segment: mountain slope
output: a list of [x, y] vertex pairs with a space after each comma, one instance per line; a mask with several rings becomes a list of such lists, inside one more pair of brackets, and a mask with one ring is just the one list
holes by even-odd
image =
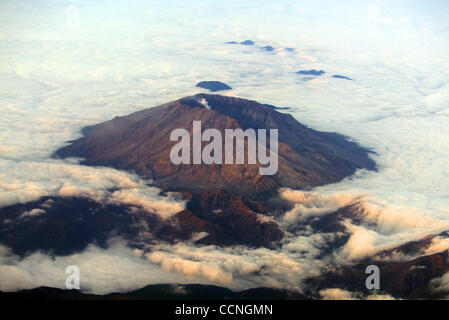
[[[200, 94], [187, 97], [156, 107], [147, 109], [82, 129], [83, 137], [58, 150], [54, 155], [58, 157], [80, 157], [85, 159], [83, 164], [111, 166], [116, 168], [134, 171], [146, 178], [153, 179], [155, 184], [164, 189], [178, 188], [193, 193], [209, 190], [221, 189], [247, 196], [256, 196], [275, 190], [280, 187], [305, 188], [336, 182], [352, 174], [357, 168], [375, 169], [375, 163], [368, 157], [369, 151], [335, 133], [318, 132], [302, 125], [290, 115], [281, 113], [272, 108], [254, 101], [217, 95]], [[177, 128], [183, 128], [189, 131], [192, 137], [192, 123], [196, 120], [202, 121], [202, 131], [208, 128], [218, 129], [224, 135], [224, 129], [279, 129], [279, 167], [277, 173], [271, 176], [260, 176], [259, 171], [260, 164], [224, 165], [175, 165], [170, 162], [170, 151], [175, 142], [170, 142], [170, 133]]]

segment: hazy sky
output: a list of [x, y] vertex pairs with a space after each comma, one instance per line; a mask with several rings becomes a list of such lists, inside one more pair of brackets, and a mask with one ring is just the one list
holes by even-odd
[[[199, 92], [194, 86], [200, 80], [220, 80], [235, 88], [228, 94], [288, 108], [297, 120], [316, 129], [345, 134], [377, 153], [378, 172], [360, 172], [340, 183], [319, 188], [309, 193], [293, 192], [285, 194], [298, 205], [280, 224], [294, 223], [311, 208], [328, 210], [360, 196], [364, 197], [367, 219], [376, 225], [370, 229], [353, 229], [354, 240], [341, 253], [339, 259], [357, 259], [364, 252], [368, 253], [449, 227], [449, 1], [234, 1], [1, 1], [0, 8], [0, 206], [36, 199], [43, 195], [75, 194], [104, 199], [113, 196], [106, 191], [112, 187], [123, 189], [125, 199], [149, 205], [164, 217], [176, 213], [185, 203], [169, 198], [163, 198], [136, 176], [111, 169], [83, 167], [72, 161], [50, 160], [49, 156], [68, 141], [79, 137], [81, 127]], [[329, 261], [315, 261], [314, 243], [321, 241], [319, 235], [309, 237], [293, 235], [279, 252], [241, 248], [197, 248], [185, 243], [173, 248], [161, 246], [150, 253], [133, 253], [119, 240], [104, 254], [132, 268], [140, 268], [145, 254], [152, 269], [165, 264], [166, 278], [144, 276], [116, 286], [93, 280], [88, 285], [92, 291], [105, 292], [109, 289], [134, 288], [147, 283], [169, 281], [174, 273], [180, 276], [172, 281], [216, 283], [238, 288], [257, 284], [287, 286], [306, 276]], [[23, 276], [38, 263], [45, 271], [50, 263], [41, 255], [22, 260], [13, 256], [8, 268], [0, 266], [0, 277], [10, 277], [9, 285], [0, 284], [0, 290], [58, 282], [47, 277], [33, 280]], [[300, 275], [283, 277], [283, 268], [269, 276], [243, 281], [255, 269], [283, 258]], [[311, 79], [294, 73], [306, 69], [323, 69], [327, 74]], [[227, 41], [242, 41], [247, 39], [255, 41], [255, 46], [229, 45]], [[89, 248], [79, 259], [87, 262], [97, 248]], [[298, 246], [310, 250], [303, 256], [293, 253]], [[333, 73], [348, 76], [354, 81], [332, 78]], [[7, 248], [0, 248], [0, 262], [7, 257]], [[267, 53], [259, 48], [270, 44], [275, 50]], [[216, 263], [216, 255], [231, 263]], [[119, 277], [121, 270], [114, 270], [113, 278]], [[118, 259], [131, 254], [133, 259]], [[195, 251], [201, 259], [189, 255]], [[216, 279], [228, 279], [226, 284]]]

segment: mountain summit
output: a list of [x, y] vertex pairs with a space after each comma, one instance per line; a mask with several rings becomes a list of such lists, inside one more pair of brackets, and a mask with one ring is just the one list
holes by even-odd
[[[136, 172], [142, 176], [153, 180], [155, 184], [163, 189], [176, 189], [196, 193], [213, 190], [224, 190], [251, 197], [258, 196], [274, 191], [281, 187], [299, 188], [303, 189], [336, 182], [350, 175], [360, 168], [375, 169], [375, 163], [368, 157], [369, 151], [335, 133], [321, 132], [309, 128], [301, 124], [289, 114], [281, 113], [266, 105], [250, 100], [218, 95], [199, 94], [179, 99], [160, 106], [139, 111], [129, 115], [84, 128], [81, 133], [85, 136], [56, 151], [55, 157], [82, 157], [84, 164], [109, 166]], [[192, 134], [193, 121], [201, 121], [203, 130], [210, 128], [218, 129], [223, 135], [225, 129], [278, 129], [279, 139], [278, 172], [271, 176], [259, 176], [259, 164], [215, 164], [175, 165], [170, 162], [170, 150], [177, 142], [170, 141], [170, 134], [174, 129], [183, 128]]]

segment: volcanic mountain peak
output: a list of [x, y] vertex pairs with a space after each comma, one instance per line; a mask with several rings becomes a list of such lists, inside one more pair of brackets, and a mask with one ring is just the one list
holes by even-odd
[[[337, 134], [316, 131], [301, 124], [289, 114], [281, 113], [266, 105], [250, 100], [218, 95], [199, 94], [179, 99], [160, 106], [139, 111], [124, 117], [120, 117], [83, 129], [83, 137], [58, 150], [55, 155], [61, 157], [82, 157], [85, 164], [111, 166], [116, 168], [134, 171], [146, 178], [152, 179], [156, 185], [164, 189], [179, 189], [194, 193], [209, 190], [221, 189], [248, 196], [256, 196], [275, 191], [280, 187], [307, 188], [339, 181], [360, 168], [375, 169], [375, 164], [368, 156], [369, 151]], [[260, 163], [252, 164], [214, 164], [176, 165], [170, 162], [170, 150], [177, 143], [170, 140], [170, 134], [175, 129], [182, 128], [191, 133], [193, 129], [193, 121], [201, 121], [203, 130], [210, 128], [218, 129], [223, 135], [225, 129], [278, 129], [279, 137], [279, 160], [277, 173], [271, 176], [259, 176]]]

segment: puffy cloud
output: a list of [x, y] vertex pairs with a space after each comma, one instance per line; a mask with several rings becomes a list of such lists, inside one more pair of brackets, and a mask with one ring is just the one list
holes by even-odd
[[[359, 195], [350, 192], [344, 193], [327, 191], [321, 193], [317, 187], [316, 191], [306, 191], [283, 189], [280, 193], [281, 197], [293, 203], [294, 207], [282, 217], [282, 223], [287, 226], [298, 223], [304, 223], [309, 218], [314, 217], [319, 218], [323, 215], [332, 213], [345, 206], [354, 204], [353, 210], [357, 210], [357, 223], [348, 218], [344, 218], [340, 222], [345, 228], [350, 237], [346, 243], [335, 257], [337, 263], [352, 263], [358, 260], [375, 255], [381, 251], [391, 249], [403, 243], [413, 240], [417, 240], [429, 235], [438, 233], [449, 229], [449, 222], [427, 215], [416, 208], [410, 207], [397, 206], [377, 201], [371, 197]], [[381, 259], [394, 260], [405, 260], [446, 247], [446, 239], [434, 238], [433, 245], [424, 252], [416, 252], [412, 255], [406, 255], [393, 251], [387, 256], [383, 255]]]
[[143, 188], [122, 189], [112, 192], [111, 196], [107, 199], [110, 203], [120, 203], [133, 205], [141, 207], [149, 212], [156, 212], [161, 218], [166, 219], [171, 217], [184, 209], [184, 201], [177, 199], [171, 194], [165, 197], [157, 196], [155, 194], [155, 188], [149, 188], [147, 187]]
[[[449, 219], [448, 177], [449, 139], [448, 113], [449, 79], [447, 2], [432, 3], [415, 1], [394, 5], [384, 0], [375, 7], [343, 1], [333, 4], [317, 1], [300, 4], [290, 1], [281, 3], [265, 0], [254, 6], [235, 1], [223, 3], [179, 3], [175, 6], [162, 4], [156, 9], [140, 1], [82, 2], [79, 11], [65, 10], [74, 3], [64, 0], [57, 6], [51, 1], [37, 4], [20, 1], [2, 1], [1, 6], [0, 102], [2, 113], [0, 124], [0, 206], [33, 200], [45, 195], [86, 196], [103, 201], [133, 203], [170, 218], [184, 203], [172, 197], [159, 196], [158, 191], [134, 175], [107, 168], [89, 168], [78, 164], [77, 159], [51, 160], [49, 155], [68, 141], [80, 137], [81, 127], [156, 105], [201, 91], [193, 86], [201, 79], [232, 80], [234, 95], [292, 109], [287, 111], [304, 124], [320, 130], [341, 132], [378, 153], [373, 156], [380, 166], [377, 172], [357, 171], [355, 175], [341, 182], [305, 192], [287, 190], [281, 195], [294, 203], [294, 208], [279, 221], [283, 226], [302, 222], [304, 218], [326, 214], [363, 196], [365, 225], [345, 222], [351, 238], [341, 252], [344, 261], [358, 258], [444, 229]], [[186, 244], [168, 248], [153, 248], [158, 267], [168, 260], [173, 282], [189, 268], [199, 270], [189, 275], [196, 280], [216, 281], [206, 275], [215, 271], [231, 276], [231, 286], [266, 285], [296, 287], [303, 276], [317, 273], [320, 266], [331, 264], [329, 260], [316, 260], [321, 245], [334, 235], [293, 235], [288, 236], [280, 250], [236, 248], [206, 248]], [[153, 278], [145, 269], [149, 262], [134, 258], [118, 249], [105, 252], [92, 247], [77, 256], [95, 270], [106, 270], [96, 282], [94, 272], [87, 278], [91, 288], [100, 292], [168, 279], [156, 272]], [[36, 254], [20, 261], [3, 250], [0, 259], [13, 259], [15, 263], [0, 266], [9, 289], [43, 284], [59, 286], [59, 270], [48, 266], [48, 258]], [[328, 73], [306, 82], [294, 72], [300, 69], [323, 69]], [[230, 46], [225, 41], [252, 38], [257, 46]], [[427, 249], [429, 253], [446, 247], [445, 239], [441, 239]], [[340, 81], [329, 76], [336, 73], [349, 76], [356, 81]], [[37, 280], [31, 277], [31, 265], [43, 275]], [[277, 49], [269, 54], [258, 48], [268, 44]], [[79, 12], [74, 29], [70, 12]], [[66, 258], [56, 257], [54, 263], [67, 264]], [[259, 24], [261, 15], [272, 23]], [[103, 258], [93, 264], [95, 253]], [[295, 48], [291, 53], [280, 49], [286, 47]], [[118, 267], [128, 272], [124, 278]]]
[[[320, 250], [313, 250], [314, 246], [313, 240], [305, 238], [295, 240], [296, 245], [287, 246], [280, 250], [272, 250], [264, 248], [252, 249], [241, 246], [224, 248], [212, 246], [194, 246], [193, 244], [179, 243], [175, 245], [161, 244], [149, 248], [149, 252], [143, 255], [153, 263], [160, 264], [163, 270], [173, 272], [189, 277], [197, 277], [214, 284], [222, 285], [239, 290], [253, 287], [266, 286], [280, 288], [286, 288], [301, 291], [303, 287], [301, 281], [310, 276], [315, 276], [319, 274], [318, 268], [322, 267], [322, 262], [312, 259]], [[298, 253], [299, 242], [303, 242], [302, 247], [302, 253]]]
[[446, 294], [446, 299], [449, 298], [449, 272], [448, 272], [443, 275], [443, 276], [436, 278], [431, 281], [431, 287], [432, 285], [434, 291], [439, 292]]
[[[24, 288], [33, 288], [39, 286], [49, 286], [64, 288], [66, 279], [65, 268], [69, 265], [79, 265], [81, 276], [81, 289], [85, 292], [101, 294], [134, 290], [148, 284], [167, 283], [197, 283], [221, 285], [236, 290], [265, 286], [302, 291], [301, 281], [310, 276], [315, 276], [319, 274], [318, 270], [323, 263], [313, 258], [320, 250], [312, 251], [314, 241], [306, 238], [296, 239], [294, 245], [279, 251], [262, 248], [256, 249], [241, 247], [232, 247], [224, 248], [212, 246], [197, 246], [191, 243], [179, 243], [174, 245], [160, 244], [149, 246], [145, 249], [130, 249], [122, 239], [110, 239], [108, 249], [102, 249], [90, 244], [83, 252], [64, 256], [52, 256], [37, 252], [22, 258], [13, 254], [6, 246], [0, 246], [0, 277], [5, 280], [0, 283], [0, 291], [13, 291]], [[296, 252], [301, 245], [302, 253]]]
[[329, 289], [324, 289], [319, 291], [319, 293], [323, 300], [353, 300], [357, 299], [357, 294], [354, 293], [349, 291], [337, 288], [327, 288]]
[[40, 215], [46, 212], [45, 210], [38, 208], [34, 208], [34, 209], [27, 211], [23, 213], [19, 216], [19, 220], [20, 219], [28, 217], [31, 217]]
[[368, 257], [373, 255], [382, 249], [375, 246], [376, 232], [365, 228], [360, 226], [351, 225], [348, 221], [345, 221], [345, 224], [351, 234], [350, 238], [343, 248], [341, 254], [345, 259], [352, 260], [357, 260]]
[[336, 255], [336, 261], [339, 263], [352, 263], [361, 259], [375, 256], [379, 253], [389, 249], [393, 251], [376, 257], [382, 260], [401, 261], [409, 260], [418, 256], [437, 252], [448, 248], [446, 239], [434, 238], [430, 246], [423, 251], [419, 251], [408, 254], [404, 254], [393, 249], [402, 244], [415, 240], [421, 240], [429, 235], [436, 234], [449, 228], [447, 221], [440, 221], [424, 216], [420, 213], [413, 210], [408, 210], [404, 208], [397, 208], [397, 211], [390, 207], [386, 209], [376, 207], [373, 211], [373, 206], [363, 203], [360, 208], [362, 215], [362, 224], [358, 225], [354, 224], [350, 219], [346, 219], [341, 222], [345, 227], [350, 236], [347, 242]]
[[431, 229], [435, 229], [435, 230], [448, 228], [449, 226], [447, 222], [438, 221], [431, 217], [426, 215], [419, 211], [413, 208], [400, 207], [391, 205], [384, 207], [377, 206], [366, 202], [362, 207], [362, 213], [367, 223], [375, 224], [378, 232], [385, 234], [392, 234], [404, 231], [408, 231], [414, 229], [420, 229], [424, 228]]
[[205, 265], [204, 261], [192, 261], [179, 258], [176, 257], [172, 258], [168, 257], [163, 253], [156, 252], [145, 255], [151, 262], [160, 264], [165, 271], [170, 272], [176, 272], [187, 276], [188, 277], [197, 276], [204, 277], [206, 280], [217, 283], [220, 283], [224, 285], [231, 285], [232, 278], [232, 274], [224, 272], [220, 269], [218, 267]]
[[431, 242], [429, 246], [425, 249], [423, 253], [426, 255], [429, 255], [441, 252], [449, 249], [449, 238], [438, 237], [434, 237]]
[[[342, 259], [347, 262], [359, 260], [368, 257], [373, 256], [382, 251], [392, 249], [401, 244], [415, 240], [420, 240], [429, 235], [436, 234], [449, 228], [448, 222], [432, 218], [414, 209], [390, 206], [384, 207], [379, 207], [363, 201], [360, 207], [363, 221], [362, 225], [355, 225], [348, 219], [341, 222], [350, 234], [350, 238], [340, 252], [338, 259]], [[384, 260], [393, 260], [400, 261], [411, 259], [421, 255], [430, 254], [447, 249], [447, 240], [437, 237], [432, 239], [431, 245], [423, 251], [414, 252], [410, 255], [405, 255], [394, 250], [387, 256], [378, 257]]]
[[307, 218], [333, 212], [344, 206], [355, 202], [359, 200], [360, 196], [349, 194], [339, 194], [337, 193], [328, 195], [311, 192], [306, 192], [298, 190], [282, 189], [280, 192], [280, 196], [294, 204], [294, 208], [286, 212], [283, 218], [283, 222], [287, 224], [291, 224], [303, 221]]
[[397, 300], [396, 298], [390, 295], [386, 294], [373, 294], [365, 297], [366, 300]]
[[279, 223], [272, 217], [267, 215], [261, 214], [256, 214], [256, 216], [257, 220], [261, 223]]
[[208, 104], [207, 100], [203, 98], [199, 101], [205, 108], [208, 108], [206, 109], [211, 110], [211, 108]]
[[185, 201], [177, 198], [176, 194], [170, 193], [166, 196], [159, 195], [160, 189], [148, 185], [149, 181], [143, 180], [133, 174], [109, 168], [89, 167], [58, 160], [49, 160], [45, 162], [4, 160], [0, 162], [0, 192], [0, 206], [10, 205], [19, 202], [25, 202], [35, 200], [43, 196], [53, 196], [74, 197], [79, 196], [88, 197], [100, 202], [121, 203], [139, 206], [152, 213], [156, 213], [162, 218], [166, 219], [183, 210]]

